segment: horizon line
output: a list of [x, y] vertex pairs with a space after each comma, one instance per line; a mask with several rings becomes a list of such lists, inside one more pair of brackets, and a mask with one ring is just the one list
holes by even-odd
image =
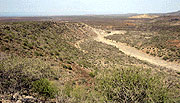
[[[73, 15], [69, 14], [61, 14], [63, 15], [59, 14], [47, 14], [50, 13], [61, 13], [59, 12], [0, 12], [0, 17], [45, 17], [60, 16], [96, 16], [100, 15], [98, 16], [105, 15], [119, 15], [134, 14], [138, 14], [136, 15], [145, 14], [166, 14], [175, 12], [179, 12], [180, 10], [176, 10], [178, 11], [166, 12], [156, 12], [142, 13], [131, 13], [133, 12], [129, 13], [111, 13], [113, 14], [109, 13], [104, 13], [100, 14], [102, 13], [87, 14], [71, 14]], [[14, 14], [9, 14], [7, 15], [4, 13], [12, 13]], [[18, 14], [21, 13], [23, 14]]]

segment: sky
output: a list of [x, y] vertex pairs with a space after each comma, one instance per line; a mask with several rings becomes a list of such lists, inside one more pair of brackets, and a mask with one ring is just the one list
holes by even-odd
[[135, 13], [161, 13], [172, 12], [180, 10], [180, 0], [0, 0], [0, 16], [39, 16], [50, 15], [48, 16], [57, 15], [77, 15], [96, 14], [116, 14]]

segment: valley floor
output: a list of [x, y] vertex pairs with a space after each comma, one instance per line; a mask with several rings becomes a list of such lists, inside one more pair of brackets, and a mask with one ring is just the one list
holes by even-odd
[[125, 43], [117, 42], [113, 40], [106, 39], [105, 37], [116, 34], [120, 34], [124, 35], [123, 34], [127, 32], [125, 31], [111, 31], [111, 33], [107, 33], [106, 31], [96, 29], [92, 29], [95, 30], [93, 31], [97, 33], [97, 37], [94, 38], [94, 40], [110, 45], [114, 46], [120, 50], [121, 51], [130, 56], [132, 56], [136, 58], [150, 63], [155, 65], [160, 66], [171, 69], [178, 71], [180, 71], [180, 65], [172, 62], [168, 62], [161, 59], [160, 58], [151, 56], [139, 50], [137, 50], [137, 49], [126, 45]]

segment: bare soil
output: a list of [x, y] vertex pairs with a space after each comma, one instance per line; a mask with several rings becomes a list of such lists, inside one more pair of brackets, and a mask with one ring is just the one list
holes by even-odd
[[139, 50], [137, 50], [137, 49], [126, 45], [126, 44], [119, 42], [118, 42], [104, 38], [107, 36], [113, 35], [116, 34], [123, 34], [127, 32], [125, 31], [112, 31], [108, 33], [105, 31], [98, 29], [93, 29], [94, 31], [97, 35], [98, 36], [94, 38], [94, 40], [110, 45], [114, 46], [120, 50], [121, 51], [128, 55], [144, 61], [146, 61], [150, 63], [155, 65], [164, 67], [178, 71], [180, 71], [180, 65], [175, 63], [165, 61], [157, 57], [155, 57], [148, 55], [145, 53]]

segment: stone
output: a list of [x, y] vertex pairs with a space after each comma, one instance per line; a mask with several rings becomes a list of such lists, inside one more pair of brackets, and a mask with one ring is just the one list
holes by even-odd
[[22, 103], [22, 101], [21, 100], [17, 100], [16, 103]]
[[13, 101], [14, 100], [17, 100], [19, 96], [20, 96], [18, 92], [16, 93], [12, 96]]
[[32, 96], [25, 96], [22, 100], [23, 103], [25, 102], [26, 103], [33, 103], [37, 102], [37, 99]]
[[1, 103], [13, 103], [9, 100], [3, 100], [1, 101], [0, 102]]

